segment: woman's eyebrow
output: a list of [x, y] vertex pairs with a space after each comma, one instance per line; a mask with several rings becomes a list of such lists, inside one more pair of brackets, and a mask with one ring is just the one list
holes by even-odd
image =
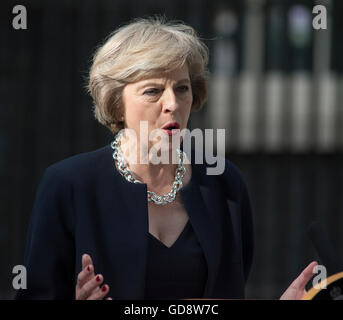
[[182, 79], [176, 82], [178, 83], [185, 82], [190, 83], [190, 79], [189, 78], [186, 78]]
[[[159, 86], [163, 85], [163, 83], [150, 81], [150, 82], [145, 83], [138, 87], [138, 89], [142, 89], [143, 87], [150, 86]], [[177, 84], [185, 82], [190, 83], [190, 79], [188, 78], [183, 79], [179, 80], [175, 83]]]
[[138, 89], [141, 89], [147, 86], [159, 86], [163, 85], [163, 83], [155, 82], [149, 82], [145, 83], [138, 87]]

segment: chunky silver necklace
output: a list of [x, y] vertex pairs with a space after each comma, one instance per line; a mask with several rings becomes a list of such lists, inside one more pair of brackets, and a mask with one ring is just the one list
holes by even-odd
[[[172, 202], [176, 199], [176, 193], [183, 187], [182, 179], [186, 173], [186, 169], [183, 164], [184, 152], [178, 148], [176, 149], [178, 156], [178, 168], [176, 169], [175, 178], [171, 188], [170, 192], [160, 196], [155, 193], [151, 191], [147, 191], [147, 198], [149, 202], [152, 202], [158, 205], [165, 205]], [[135, 178], [132, 173], [123, 157], [123, 156], [119, 150], [119, 141], [122, 134], [117, 134], [114, 140], [111, 144], [111, 148], [114, 150], [113, 154], [113, 158], [115, 162], [116, 167], [123, 177], [128, 181], [134, 183], [143, 183]]]

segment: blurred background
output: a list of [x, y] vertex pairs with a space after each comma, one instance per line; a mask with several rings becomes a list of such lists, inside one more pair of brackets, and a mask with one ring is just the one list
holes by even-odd
[[[27, 30], [15, 30], [12, 26], [14, 1], [1, 0], [0, 9], [0, 281], [0, 299], [10, 299], [14, 296], [12, 267], [23, 263], [27, 229], [36, 190], [45, 168], [51, 164], [75, 154], [94, 150], [111, 142], [111, 134], [93, 119], [92, 102], [84, 87], [93, 52], [109, 33], [132, 18], [163, 14], [169, 19], [180, 20], [194, 27], [210, 49], [210, 82], [209, 99], [203, 109], [191, 116], [190, 128], [226, 128], [227, 158], [239, 166], [245, 177], [251, 197], [254, 213], [256, 247], [253, 266], [246, 292], [248, 298], [265, 299], [277, 299], [305, 266], [318, 257], [307, 234], [308, 225], [317, 217], [328, 231], [335, 250], [343, 258], [343, 28], [343, 1], [233, 0], [93, 0], [42, 0], [20, 1], [27, 9]], [[318, 4], [325, 5], [327, 12], [327, 30], [315, 30], [312, 25], [313, 17], [312, 8]]]

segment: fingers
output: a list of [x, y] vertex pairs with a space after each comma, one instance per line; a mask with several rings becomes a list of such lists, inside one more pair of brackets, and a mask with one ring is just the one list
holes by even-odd
[[108, 294], [109, 290], [109, 286], [105, 284], [100, 289], [100, 287], [93, 291], [91, 295], [86, 299], [88, 300], [100, 300], [104, 299], [104, 297]]
[[290, 286], [296, 289], [305, 290], [305, 287], [308, 282], [312, 277], [313, 275], [313, 271], [314, 267], [318, 264], [316, 261], [312, 261], [314, 262], [311, 262], [293, 282]]
[[[100, 300], [104, 298], [109, 292], [109, 285], [103, 285], [100, 289], [100, 286], [104, 280], [102, 274], [94, 275], [94, 269], [93, 262], [89, 254], [83, 254], [82, 257], [82, 270], [78, 275], [76, 289], [76, 300]], [[106, 300], [113, 300], [109, 296]]]
[[77, 283], [77, 288], [80, 289], [82, 288], [85, 283], [91, 280], [94, 276], [94, 270], [93, 265], [88, 265], [78, 274]]
[[97, 291], [97, 290], [103, 281], [103, 279], [102, 275], [97, 275], [87, 282], [81, 287], [79, 291], [79, 295], [78, 295], [80, 300], [84, 300], [87, 299], [92, 296], [93, 292]]
[[82, 269], [84, 269], [89, 265], [93, 264], [93, 262], [90, 256], [91, 255], [86, 254], [83, 254], [82, 257]]
[[83, 254], [82, 257], [82, 270], [78, 275], [77, 284], [77, 288], [79, 289], [88, 281], [93, 277], [94, 277], [94, 271], [93, 262], [89, 254]]

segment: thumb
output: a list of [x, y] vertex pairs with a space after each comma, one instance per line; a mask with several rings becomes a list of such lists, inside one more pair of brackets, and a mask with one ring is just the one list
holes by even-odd
[[305, 290], [305, 287], [309, 280], [312, 278], [313, 274], [314, 267], [318, 265], [319, 264], [315, 261], [313, 261], [303, 270], [299, 276], [295, 279], [291, 285], [294, 288], [302, 290]]

